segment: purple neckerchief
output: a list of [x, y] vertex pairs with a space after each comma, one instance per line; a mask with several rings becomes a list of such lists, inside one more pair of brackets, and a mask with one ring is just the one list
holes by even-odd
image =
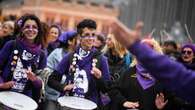
[[153, 76], [151, 76], [149, 72], [145, 69], [143, 68], [141, 64], [137, 64], [136, 67], [136, 74], [138, 81], [139, 82], [141, 86], [144, 90], [154, 85], [156, 80], [155, 80]]
[[[35, 55], [33, 59], [29, 60], [25, 60], [21, 59], [21, 60], [23, 64], [24, 68], [28, 68], [26, 67], [31, 66], [33, 70], [37, 68], [38, 68], [38, 64], [40, 59], [40, 55], [42, 50], [41, 49], [41, 45], [38, 45], [27, 42], [27, 40], [23, 39], [17, 39], [18, 43], [19, 48], [20, 46], [19, 51], [24, 52], [22, 51], [26, 50], [32, 54]], [[21, 54], [23, 54], [22, 52]]]
[[[87, 73], [89, 79], [91, 79], [91, 76], [89, 74], [91, 74], [87, 72], [91, 72], [92, 66], [86, 68], [85, 65], [87, 63], [91, 62], [92, 64], [92, 58], [94, 54], [96, 51], [97, 50], [93, 47], [90, 51], [89, 55], [85, 57], [82, 58], [82, 60], [80, 60], [77, 62], [79, 66], [79, 70], [80, 69], [85, 69], [88, 74]], [[81, 46], [78, 46], [76, 49], [76, 53], [78, 54], [79, 52], [79, 48], [80, 50]], [[85, 68], [83, 68], [83, 67], [84, 67]]]
[[18, 44], [21, 44], [22, 47], [30, 52], [32, 52], [34, 54], [39, 54], [41, 50], [41, 45], [34, 44], [30, 43], [25, 39], [24, 38], [20, 38], [16, 40], [20, 43]]

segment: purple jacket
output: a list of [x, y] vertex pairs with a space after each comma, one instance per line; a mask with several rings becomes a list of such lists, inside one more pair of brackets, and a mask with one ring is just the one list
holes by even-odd
[[195, 104], [195, 71], [187, 70], [183, 65], [179, 63], [169, 59], [167, 56], [161, 55], [155, 52], [151, 49], [138, 41], [139, 42], [134, 43], [129, 49], [130, 52], [135, 55], [139, 62], [141, 62], [148, 71], [168, 89], [176, 93], [176, 95], [181, 97], [190, 102], [193, 104]]
[[[2, 72], [0, 76], [0, 83], [9, 81], [14, 80], [14, 81], [17, 80], [19, 84], [20, 83], [24, 83], [30, 86], [26, 87], [24, 87], [24, 89], [20, 92], [24, 92], [23, 93], [30, 96], [32, 91], [27, 90], [28, 87], [30, 87], [29, 90], [32, 87], [39, 89], [40, 89], [42, 85], [41, 80], [36, 80], [32, 82], [28, 80], [25, 79], [25, 81], [22, 78], [20, 81], [16, 79], [14, 79], [15, 75], [14, 77], [13, 73], [15, 71], [17, 74], [17, 70], [16, 68], [20, 68], [21, 69], [20, 67], [27, 69], [28, 67], [32, 67], [31, 68], [34, 73], [37, 69], [43, 69], [46, 65], [46, 58], [45, 54], [42, 53], [40, 49], [35, 52], [31, 52], [22, 42], [23, 41], [16, 40], [16, 42], [12, 40], [12, 41], [7, 42], [0, 52], [0, 69]], [[16, 56], [18, 57], [15, 60], [15, 65], [13, 61], [15, 55]], [[15, 54], [14, 50], [18, 50], [18, 54]], [[31, 60], [29, 55], [33, 55], [32, 59]], [[16, 91], [13, 88], [9, 90], [11, 90]], [[16, 76], [16, 78], [19, 77], [21, 76]], [[13, 68], [15, 68], [15, 70], [13, 71]], [[3, 91], [1, 88], [0, 91]], [[28, 60], [23, 60], [26, 59]], [[24, 82], [22, 82], [23, 80]]]

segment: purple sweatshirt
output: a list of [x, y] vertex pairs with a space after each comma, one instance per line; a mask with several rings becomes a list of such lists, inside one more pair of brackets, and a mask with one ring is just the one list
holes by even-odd
[[[84, 98], [88, 98], [88, 99], [93, 101], [98, 104], [102, 104], [101, 103], [99, 96], [100, 95], [98, 91], [96, 85], [97, 87], [96, 83], [97, 84], [94, 77], [91, 73], [92, 66], [92, 62], [93, 54], [98, 50], [92, 49], [92, 50], [89, 55], [81, 60], [78, 61], [79, 69], [87, 71], [86, 72], [89, 86], [88, 87], [87, 97], [85, 94], [86, 97]], [[57, 73], [62, 75], [65, 74], [67, 75], [69, 72], [70, 63], [69, 58], [70, 55], [68, 54], [66, 54], [63, 59], [59, 64], [57, 68], [56, 69]], [[101, 63], [100, 62], [100, 66], [99, 70], [100, 69], [102, 73], [102, 79], [106, 81], [108, 81], [110, 79], [109, 72], [108, 64], [107, 59], [105, 56], [101, 55], [99, 63], [100, 61]], [[78, 52], [77, 50], [76, 52]], [[103, 86], [102, 84], [101, 86]]]
[[[2, 72], [0, 76], [0, 83], [6, 82], [11, 80], [15, 81], [15, 85], [10, 90], [12, 91], [21, 92], [31, 97], [31, 93], [32, 91], [27, 90], [28, 87], [32, 87], [36, 89], [40, 89], [42, 85], [41, 80], [29, 81], [26, 77], [26, 75], [22, 73], [26, 69], [30, 67], [34, 73], [37, 69], [43, 69], [46, 65], [46, 58], [45, 54], [42, 53], [40, 48], [35, 51], [32, 52], [23, 41], [19, 40], [16, 40], [16, 42], [12, 40], [12, 41], [7, 42], [0, 52], [0, 69]], [[0, 91], [3, 91], [3, 89], [0, 89]], [[25, 86], [30, 85], [27, 87]]]
[[138, 41], [132, 45], [129, 49], [130, 52], [135, 55], [139, 62], [141, 62], [148, 71], [168, 89], [176, 93], [176, 95], [181, 97], [190, 102], [193, 104], [195, 104], [195, 71], [187, 70], [183, 65], [168, 58], [167, 56], [161, 55], [157, 53], [144, 44], [143, 44]]

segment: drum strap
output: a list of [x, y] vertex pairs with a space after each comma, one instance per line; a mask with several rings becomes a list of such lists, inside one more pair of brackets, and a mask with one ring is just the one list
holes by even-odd
[[[17, 43], [15, 39], [13, 42], [12, 53], [14, 56], [14, 50], [18, 50]], [[11, 80], [13, 76], [11, 73], [7, 78], [9, 80]], [[16, 67], [11, 66], [12, 71], [11, 69], [12, 73], [13, 73], [13, 72], [15, 68]], [[14, 59], [13, 57], [11, 62], [15, 61], [14, 60]], [[16, 56], [19, 57], [19, 54]], [[11, 55], [11, 54], [10, 53], [10, 55]]]

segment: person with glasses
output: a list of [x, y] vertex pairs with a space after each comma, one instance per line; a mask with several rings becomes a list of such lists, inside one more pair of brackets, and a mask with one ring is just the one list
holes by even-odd
[[[94, 44], [96, 36], [96, 22], [90, 19], [83, 19], [77, 26], [77, 30], [79, 37], [79, 42], [78, 46], [73, 53], [66, 54], [62, 60], [49, 78], [48, 81], [48, 86], [55, 89], [55, 90], [59, 91], [63, 94], [71, 96], [76, 96], [85, 98], [90, 100], [94, 102], [100, 107], [102, 106], [102, 102], [100, 96], [100, 91], [104, 92], [104, 81], [109, 81], [109, 74], [108, 63], [106, 57], [100, 54], [99, 58], [95, 57], [98, 53], [98, 52], [94, 46]], [[60, 83], [63, 78], [63, 75], [67, 76], [66, 77], [63, 84]], [[100, 62], [99, 67], [97, 67], [97, 62]]]
[[[188, 102], [184, 100], [183, 100], [175, 95], [175, 94], [169, 91], [164, 91], [164, 93], [161, 93], [156, 96], [156, 98], [155, 102], [157, 106], [158, 109], [169, 110], [194, 110], [195, 108], [195, 106], [194, 106]], [[187, 69], [191, 70], [195, 70], [195, 64], [194, 60], [195, 46], [192, 44], [186, 44], [182, 46], [180, 56], [177, 60], [179, 62], [184, 65]]]
[[188, 44], [184, 45], [181, 49], [181, 55], [179, 59], [177, 60], [180, 62], [187, 68], [190, 69], [195, 70], [195, 48], [194, 44]]

